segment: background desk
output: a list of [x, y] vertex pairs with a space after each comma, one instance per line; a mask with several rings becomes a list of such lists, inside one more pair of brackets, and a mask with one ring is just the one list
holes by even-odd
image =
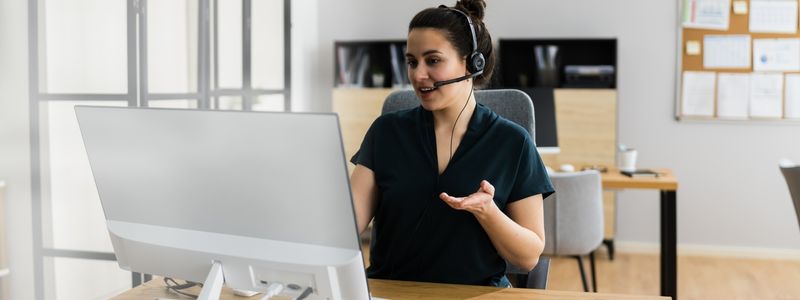
[[[514, 288], [510, 289], [480, 286], [476, 286], [399, 281], [370, 279], [369, 282], [370, 290], [373, 296], [394, 300], [405, 299], [415, 299], [419, 300], [432, 299], [448, 300], [453, 299], [495, 299], [499, 300], [524, 299], [594, 299], [598, 300], [613, 299], [667, 299], [663, 297], [653, 296], [591, 293], [547, 290], [525, 289]], [[139, 286], [111, 299], [124, 300], [145, 299], [150, 300], [160, 297], [169, 297], [179, 299], [186, 299], [186, 297], [171, 293], [166, 290], [162, 280], [158, 278]], [[233, 295], [230, 289], [223, 290], [221, 299], [233, 300], [260, 299], [261, 295], [246, 298]], [[194, 288], [188, 292], [198, 293], [200, 289]], [[282, 299], [277, 296], [271, 299]]]
[[677, 180], [669, 169], [653, 169], [663, 175], [657, 178], [633, 178], [620, 174], [618, 170], [614, 169], [602, 174], [602, 184], [604, 189], [655, 189], [660, 190], [661, 232], [660, 252], [661, 284], [661, 295], [671, 297], [677, 300], [677, 254], [676, 213], [676, 193], [678, 186]]

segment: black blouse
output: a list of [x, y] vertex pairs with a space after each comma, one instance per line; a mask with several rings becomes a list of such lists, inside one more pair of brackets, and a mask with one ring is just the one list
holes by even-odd
[[544, 166], [528, 133], [520, 126], [499, 116], [485, 106], [478, 104], [469, 122], [467, 131], [444, 172], [439, 176], [432, 113], [420, 107], [382, 115], [370, 127], [358, 151], [350, 161], [373, 170], [379, 192], [373, 224], [373, 238], [367, 275], [372, 278], [481, 285], [495, 285], [505, 273], [506, 264], [475, 217], [470, 212], [453, 209], [438, 197], [442, 191], [459, 198], [477, 192], [481, 180], [488, 180], [496, 188], [494, 201], [505, 214], [509, 203], [539, 194], [545, 197], [554, 191]]

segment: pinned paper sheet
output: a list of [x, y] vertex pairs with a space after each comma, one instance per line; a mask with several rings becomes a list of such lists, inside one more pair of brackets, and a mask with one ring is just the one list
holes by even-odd
[[752, 73], [751, 77], [750, 98], [750, 117], [776, 118], [781, 118], [782, 114], [783, 78], [783, 73]]
[[719, 73], [717, 80], [717, 116], [720, 118], [728, 118], [743, 119], [748, 117], [748, 111], [750, 91], [750, 73]]
[[739, 15], [743, 15], [748, 13], [748, 8], [747, 1], [740, 0], [737, 0], [733, 1], [733, 10], [734, 14]]
[[749, 32], [780, 33], [796, 33], [798, 25], [798, 4], [797, 0], [751, 0], [750, 4], [749, 27]]
[[681, 115], [686, 116], [700, 116], [709, 117], [713, 116], [714, 110], [714, 94], [716, 74], [711, 72], [684, 71], [682, 85], [682, 90]]
[[695, 40], [691, 40], [686, 42], [686, 51], [687, 55], [699, 55], [701, 52], [701, 46], [699, 41]]
[[730, 0], [680, 0], [683, 1], [683, 27], [688, 28], [728, 30], [729, 26], [730, 12]]
[[704, 68], [749, 68], [751, 59], [750, 45], [751, 41], [750, 35], [704, 35], [703, 64]]
[[800, 39], [792, 38], [787, 38], [783, 39], [757, 39], [753, 40], [753, 71], [800, 71]]
[[788, 119], [800, 119], [800, 74], [787, 74], [785, 80], [786, 87], [785, 90], [785, 111], [784, 116]]

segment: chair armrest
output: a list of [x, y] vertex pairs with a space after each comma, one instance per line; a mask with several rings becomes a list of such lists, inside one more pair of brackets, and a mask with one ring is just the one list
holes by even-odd
[[549, 273], [549, 269], [551, 258], [547, 256], [540, 256], [537, 264], [533, 270], [528, 271], [520, 268], [509, 263], [507, 263], [507, 269], [506, 273], [515, 275], [518, 279], [514, 284], [515, 287], [520, 288], [547, 289]]
[[551, 258], [546, 256], [540, 256], [539, 260], [536, 266], [529, 273], [527, 284], [527, 288], [542, 289], [546, 289], [548, 284], [549, 273], [549, 269]]

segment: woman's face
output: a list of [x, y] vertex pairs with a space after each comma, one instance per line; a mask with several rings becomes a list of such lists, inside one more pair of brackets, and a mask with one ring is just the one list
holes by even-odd
[[467, 80], [434, 88], [434, 82], [452, 79], [463, 76], [467, 74], [465, 59], [459, 55], [456, 49], [446, 38], [443, 30], [428, 28], [415, 28], [410, 31], [408, 35], [406, 59], [409, 79], [423, 107], [430, 111], [440, 110], [455, 105], [463, 104], [472, 85]]

